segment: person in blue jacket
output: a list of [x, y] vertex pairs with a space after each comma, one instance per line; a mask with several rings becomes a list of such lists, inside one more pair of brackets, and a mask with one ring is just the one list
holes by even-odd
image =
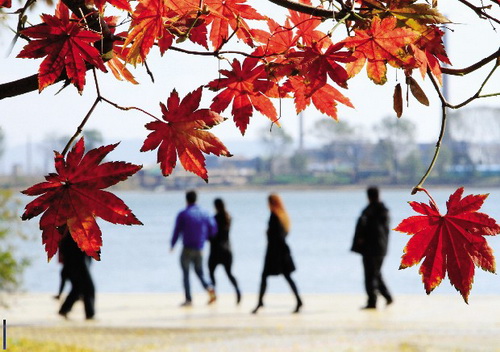
[[171, 252], [179, 238], [182, 238], [183, 247], [180, 260], [183, 276], [183, 282], [185, 294], [185, 302], [181, 305], [187, 307], [192, 305], [192, 300], [189, 277], [190, 266], [193, 265], [195, 272], [201, 283], [209, 295], [208, 304], [212, 304], [216, 299], [215, 291], [211, 282], [205, 279], [203, 271], [203, 248], [206, 240], [214, 236], [217, 232], [217, 225], [214, 218], [196, 204], [197, 198], [197, 194], [193, 189], [186, 193], [186, 199], [187, 207], [178, 213], [175, 224], [171, 241]]

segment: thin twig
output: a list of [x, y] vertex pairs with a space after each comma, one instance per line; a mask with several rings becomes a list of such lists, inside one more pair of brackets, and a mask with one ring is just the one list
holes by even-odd
[[479, 98], [484, 98], [492, 96], [496, 96], [500, 94], [500, 93], [489, 94], [485, 95], [481, 95], [482, 90], [483, 90], [487, 83], [493, 75], [496, 70], [499, 66], [500, 65], [500, 61], [498, 58], [496, 62], [492, 69], [486, 77], [475, 94], [461, 103], [460, 104], [452, 105], [448, 103], [447, 102], [447, 106], [453, 109], [458, 109], [462, 107]]
[[149, 66], [146, 60], [144, 60], [143, 63], [146, 69], [147, 74], [150, 76], [152, 83], [155, 83], [154, 75], [153, 74], [149, 67]]
[[66, 154], [73, 143], [83, 130], [83, 128], [87, 122], [97, 105], [100, 101], [100, 97], [97, 97], [82, 122], [78, 127], [76, 132], [75, 133], [70, 139], [62, 152], [63, 157]]
[[307, 14], [314, 16], [326, 18], [335, 18], [336, 13], [334, 11], [316, 7], [300, 3], [295, 1], [285, 0], [267, 0], [279, 6], [295, 11]]
[[491, 9], [491, 5], [478, 7], [470, 3], [469, 1], [465, 0], [459, 0], [459, 2], [460, 2], [471, 9], [471, 10], [477, 14], [479, 18], [484, 19], [486, 18], [490, 20], [499, 24], [500, 24], [500, 20], [490, 15], [483, 10], [487, 9]]
[[100, 101], [101, 100], [100, 91], [99, 87], [95, 67], [91, 70], [93, 71], [95, 86], [96, 86], [97, 96], [95, 100], [90, 109], [78, 127], [75, 133], [70, 139], [66, 145], [62, 153], [63, 157], [66, 154], [73, 143], [76, 139], [82, 132], [85, 125], [88, 121], [93, 112]]
[[441, 103], [441, 126], [440, 133], [438, 139], [436, 143], [434, 155], [430, 164], [427, 170], [419, 182], [412, 190], [411, 194], [414, 195], [419, 191], [423, 190], [423, 185], [426, 180], [430, 174], [438, 158], [441, 146], [444, 136], [446, 128], [447, 112], [447, 103], [444, 97], [439, 88], [439, 86], [431, 72], [428, 71], [428, 75], [435, 88], [438, 93]]
[[141, 112], [153, 118], [158, 121], [163, 121], [150, 113], [140, 108], [134, 107], [124, 107], [117, 104], [103, 97], [102, 97], [99, 99], [113, 106], [118, 109], [125, 111], [136, 110]]
[[27, 18], [25, 14], [28, 9], [32, 5], [37, 1], [35, 0], [27, 0], [26, 4], [24, 6], [20, 11], [19, 13], [19, 17], [17, 25], [16, 33], [13, 39], [12, 40], [6, 55], [7, 57], [11, 54], [14, 47], [19, 37], [29, 40], [29, 38], [22, 35], [21, 32], [24, 28], [24, 22], [25, 24]]

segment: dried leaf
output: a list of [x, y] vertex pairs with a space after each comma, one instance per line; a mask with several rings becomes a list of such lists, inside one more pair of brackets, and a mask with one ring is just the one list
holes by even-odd
[[412, 95], [422, 104], [426, 106], [429, 106], [429, 101], [425, 93], [413, 77], [409, 76], [407, 78], [407, 84], [409, 85]]
[[401, 84], [399, 82], [395, 87], [393, 97], [393, 106], [394, 110], [396, 113], [398, 118], [402, 116], [403, 110], [403, 101]]

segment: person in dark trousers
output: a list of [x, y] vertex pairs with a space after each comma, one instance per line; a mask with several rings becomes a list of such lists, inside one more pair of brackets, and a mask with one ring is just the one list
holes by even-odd
[[58, 294], [54, 296], [54, 299], [58, 300], [60, 299], [62, 294], [65, 287], [66, 281], [70, 280], [67, 272], [67, 268], [64, 265], [64, 259], [61, 253], [61, 251], [58, 251], [58, 260], [62, 265], [62, 267], [60, 273], [60, 282]]
[[351, 250], [362, 255], [365, 287], [368, 298], [367, 304], [363, 309], [372, 309], [376, 308], [378, 294], [382, 295], [386, 300], [387, 305], [392, 303], [393, 299], [382, 277], [381, 268], [387, 252], [389, 236], [389, 211], [384, 204], [379, 198], [379, 188], [371, 186], [367, 190], [367, 194], [369, 203], [363, 211], [358, 219], [356, 226], [355, 234]]
[[290, 220], [280, 197], [273, 193], [268, 196], [268, 204], [271, 212], [268, 225], [267, 236], [268, 241], [263, 270], [261, 280], [259, 296], [257, 307], [251, 313], [256, 314], [260, 308], [264, 306], [263, 299], [266, 289], [268, 276], [283, 274], [286, 280], [289, 284], [296, 298], [296, 307], [293, 313], [298, 313], [303, 304], [298, 292], [297, 286], [291, 277], [291, 273], [296, 269], [291, 254], [290, 249], [285, 240], [290, 228]]
[[72, 286], [71, 290], [59, 310], [59, 314], [65, 318], [71, 310], [75, 302], [82, 298], [84, 303], [85, 316], [87, 320], [93, 319], [95, 314], [95, 287], [89, 270], [90, 258], [79, 248], [69, 232], [66, 229], [60, 244], [59, 249], [64, 260], [63, 265]]
[[215, 276], [215, 270], [218, 264], [222, 264], [230, 281], [235, 288], [237, 297], [236, 301], [238, 305], [241, 300], [241, 294], [236, 280], [231, 271], [232, 263], [233, 259], [230, 241], [229, 238], [229, 234], [231, 223], [231, 218], [229, 214], [225, 209], [225, 205], [222, 199], [218, 198], [214, 200], [214, 205], [216, 210], [215, 219], [218, 231], [214, 237], [210, 238], [210, 253], [208, 261], [209, 272], [211, 280], [214, 286], [216, 285]]
[[212, 284], [204, 278], [203, 267], [203, 258], [202, 253], [205, 241], [215, 235], [217, 231], [217, 225], [213, 217], [211, 216], [196, 204], [197, 199], [197, 195], [195, 191], [191, 190], [186, 193], [186, 199], [187, 207], [178, 214], [176, 220], [171, 241], [171, 251], [172, 251], [178, 239], [182, 237], [183, 247], [180, 260], [183, 276], [183, 282], [185, 293], [185, 301], [181, 306], [188, 307], [192, 305], [192, 299], [190, 285], [189, 274], [190, 266], [193, 265], [195, 272], [204, 288], [208, 291], [209, 297], [208, 304], [215, 302], [216, 298], [215, 291]]

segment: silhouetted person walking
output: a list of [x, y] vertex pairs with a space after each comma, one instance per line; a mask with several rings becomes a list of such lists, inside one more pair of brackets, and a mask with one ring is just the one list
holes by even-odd
[[230, 281], [236, 290], [237, 300], [237, 304], [239, 304], [241, 300], [241, 294], [236, 280], [231, 271], [233, 257], [229, 238], [229, 234], [231, 223], [231, 218], [228, 212], [226, 211], [224, 202], [220, 198], [214, 199], [214, 205], [216, 210], [215, 219], [218, 231], [214, 237], [210, 238], [210, 253], [208, 263], [209, 271], [211, 280], [214, 286], [216, 285], [215, 276], [215, 270], [218, 264], [222, 264]]
[[62, 294], [65, 287], [66, 281], [70, 280], [67, 273], [67, 269], [64, 265], [64, 259], [62, 255], [60, 249], [58, 252], [58, 259], [62, 266], [60, 273], [60, 282], [58, 294], [53, 297], [58, 300], [60, 299]]
[[289, 247], [286, 242], [285, 239], [290, 229], [290, 221], [281, 199], [277, 194], [270, 194], [268, 198], [268, 204], [271, 212], [268, 225], [267, 236], [268, 241], [261, 281], [258, 304], [252, 313], [257, 313], [260, 308], [264, 306], [263, 299], [266, 289], [268, 276], [273, 275], [278, 275], [283, 274], [290, 286], [296, 298], [297, 302], [294, 313], [298, 313], [303, 304], [298, 292], [297, 286], [291, 277], [291, 273], [296, 270]]
[[379, 198], [379, 191], [377, 187], [368, 187], [367, 193], [369, 204], [362, 212], [357, 222], [353, 244], [351, 250], [362, 255], [363, 261], [365, 287], [368, 298], [367, 304], [363, 309], [372, 309], [376, 308], [377, 300], [377, 295], [380, 294], [386, 299], [387, 305], [392, 303], [393, 299], [382, 277], [381, 268], [387, 252], [389, 235], [389, 211], [384, 204]]
[[60, 316], [67, 318], [67, 314], [71, 311], [74, 303], [81, 298], [83, 299], [86, 319], [93, 319], [95, 312], [95, 289], [89, 268], [90, 258], [79, 248], [69, 232], [65, 229], [65, 234], [60, 242], [59, 249], [63, 258], [64, 270], [71, 283], [72, 287], [70, 292], [63, 303], [59, 311]]
[[217, 226], [213, 217], [203, 210], [196, 204], [197, 196], [196, 192], [191, 190], [186, 193], [186, 197], [187, 207], [177, 215], [176, 221], [171, 241], [171, 251], [172, 251], [178, 239], [182, 236], [183, 247], [180, 259], [181, 266], [183, 274], [183, 281], [185, 293], [185, 301], [181, 306], [191, 306], [192, 302], [189, 275], [189, 270], [192, 263], [194, 267], [195, 272], [203, 286], [209, 295], [209, 299], [208, 304], [213, 303], [216, 299], [215, 291], [211, 283], [205, 280], [204, 276], [202, 263], [203, 263], [202, 251], [206, 240], [214, 235], [217, 231]]

